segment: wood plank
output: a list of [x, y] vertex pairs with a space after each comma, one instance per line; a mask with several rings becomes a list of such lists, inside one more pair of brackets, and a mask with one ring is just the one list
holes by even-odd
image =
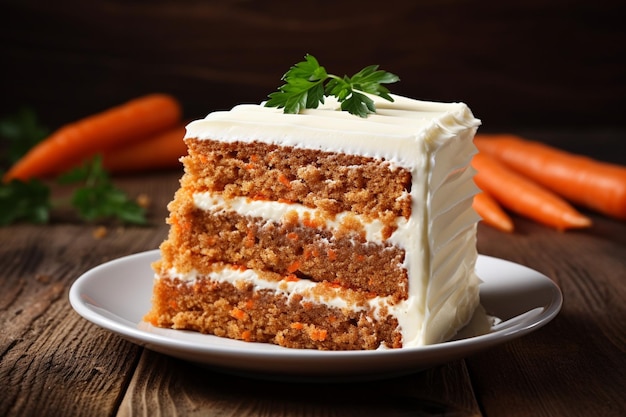
[[[115, 408], [119, 390], [125, 386], [139, 354], [139, 349], [91, 325], [72, 311], [67, 298], [68, 285], [85, 269], [99, 262], [103, 255], [93, 250], [94, 240], [87, 227], [62, 225], [58, 227], [22, 226], [0, 229], [0, 240], [13, 246], [12, 251], [1, 251], [0, 264], [7, 266], [0, 281], [0, 324], [3, 330], [0, 345], [0, 377], [4, 391], [0, 399], [0, 415], [65, 415], [85, 412], [95, 414]], [[11, 289], [17, 281], [18, 290]], [[111, 350], [121, 355], [110, 355]]]
[[2, 268], [0, 280], [0, 383], [2, 390], [0, 397], [0, 415], [111, 415], [117, 410], [121, 396], [129, 382], [141, 353], [141, 348], [107, 332], [81, 318], [71, 308], [68, 298], [69, 287], [78, 276], [90, 268], [108, 260], [139, 251], [156, 248], [166, 235], [167, 228], [164, 222], [165, 206], [177, 184], [179, 173], [154, 175], [155, 180], [148, 185], [142, 176], [118, 179], [119, 184], [131, 192], [147, 192], [153, 197], [152, 226], [120, 228], [113, 226], [107, 236], [98, 240], [93, 236], [94, 225], [58, 221], [46, 226], [23, 224], [0, 228], [0, 264]]
[[626, 283], [620, 277], [626, 276], [626, 224], [593, 215], [595, 226], [587, 231], [560, 233], [544, 228], [526, 220], [516, 219], [517, 232], [512, 236], [481, 226], [479, 244], [481, 252], [505, 258], [531, 267], [547, 275], [559, 285], [564, 295], [564, 305], [559, 315], [544, 328], [523, 338], [466, 359], [480, 404], [487, 415], [528, 416], [553, 415], [586, 416], [592, 415], [621, 416], [626, 414], [626, 402], [621, 390], [626, 384], [626, 377], [623, 372], [626, 367], [626, 304]]
[[117, 417], [127, 417], [161, 415], [207, 416], [257, 416], [280, 415], [284, 417], [323, 416], [381, 416], [398, 417], [422, 415], [435, 415], [476, 416], [480, 415], [464, 363], [458, 361], [405, 377], [373, 382], [354, 382], [347, 384], [267, 381], [215, 372], [201, 366], [145, 350], [141, 358], [137, 370], [122, 402]]

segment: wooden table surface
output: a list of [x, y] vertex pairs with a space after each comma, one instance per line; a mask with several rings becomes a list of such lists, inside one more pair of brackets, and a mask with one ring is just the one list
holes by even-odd
[[[167, 233], [165, 208], [178, 184], [179, 171], [114, 178], [117, 184], [133, 195], [144, 192], [152, 198], [149, 227], [109, 228], [107, 236], [94, 238], [94, 226], [67, 219], [56, 219], [46, 226], [21, 224], [0, 228], [0, 416], [134, 416], [138, 415], [261, 416], [418, 416], [443, 415], [468, 416], [626, 416], [626, 402], [623, 389], [626, 385], [626, 223], [590, 213], [595, 225], [589, 230], [560, 233], [516, 216], [516, 233], [507, 235], [480, 224], [478, 236], [478, 252], [520, 263], [543, 273], [559, 285], [564, 295], [564, 305], [556, 319], [537, 331], [466, 358], [402, 377], [380, 381], [320, 384], [273, 382], [223, 374], [137, 346], [81, 318], [70, 306], [67, 292], [77, 277], [94, 266], [122, 256], [157, 248]], [[547, 132], [535, 134], [560, 146], [625, 164], [622, 142], [625, 132], [588, 131], [575, 133]]]

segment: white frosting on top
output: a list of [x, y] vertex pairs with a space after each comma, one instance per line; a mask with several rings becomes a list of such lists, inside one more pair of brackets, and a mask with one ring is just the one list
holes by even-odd
[[[373, 299], [372, 305], [384, 305], [398, 319], [405, 346], [418, 346], [447, 340], [470, 319], [478, 301], [478, 278], [473, 274], [476, 257], [475, 230], [478, 217], [470, 206], [477, 189], [472, 180], [471, 156], [476, 152], [471, 139], [480, 123], [464, 103], [432, 103], [393, 95], [394, 103], [374, 97], [378, 113], [362, 118], [337, 110], [338, 102], [328, 98], [325, 105], [298, 115], [284, 114], [282, 109], [268, 108], [261, 105], [239, 105], [230, 111], [210, 113], [205, 119], [194, 121], [187, 126], [187, 138], [208, 139], [230, 142], [247, 142], [258, 141], [280, 145], [381, 158], [410, 170], [412, 177], [411, 195], [412, 213], [409, 219], [397, 218], [398, 228], [388, 241], [404, 248], [406, 252], [404, 264], [409, 273], [409, 298], [394, 306], [382, 298]], [[195, 204], [205, 210], [233, 210], [239, 213], [274, 220], [283, 216], [290, 210], [310, 211], [315, 216], [315, 209], [275, 202], [255, 202], [244, 199], [224, 200], [220, 195], [199, 193], [194, 196]], [[236, 276], [229, 273], [217, 274], [212, 279], [223, 280], [248, 280], [263, 286], [256, 274], [248, 275], [237, 272]], [[362, 220], [367, 238], [374, 242], [382, 240], [379, 223]], [[278, 291], [309, 291], [308, 286], [316, 286], [311, 281], [274, 289]], [[339, 224], [344, 213], [335, 218], [336, 224], [326, 223], [330, 231]]]
[[210, 113], [206, 118], [188, 123], [186, 138], [212, 139], [229, 142], [247, 142], [258, 141], [281, 145], [382, 158], [404, 167], [412, 167], [423, 155], [423, 148], [431, 146], [444, 136], [451, 137], [462, 129], [476, 127], [479, 123], [464, 103], [439, 103], [420, 101], [393, 95], [394, 103], [373, 96], [378, 112], [363, 118], [338, 110], [339, 104], [330, 96], [319, 109], [308, 109], [299, 114], [286, 114], [280, 109], [249, 104], [236, 106], [231, 110]]

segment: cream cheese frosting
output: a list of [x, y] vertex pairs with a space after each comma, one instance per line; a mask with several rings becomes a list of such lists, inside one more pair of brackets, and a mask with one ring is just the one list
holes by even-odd
[[[411, 195], [412, 213], [409, 219], [397, 218], [398, 228], [388, 241], [406, 250], [404, 265], [409, 275], [409, 297], [395, 305], [378, 296], [369, 307], [377, 310], [383, 306], [398, 319], [405, 347], [436, 343], [449, 339], [469, 320], [478, 303], [478, 279], [473, 272], [477, 255], [475, 241], [477, 216], [470, 206], [477, 189], [472, 180], [474, 171], [469, 163], [475, 151], [472, 138], [480, 123], [464, 103], [439, 103], [420, 101], [393, 95], [394, 103], [374, 97], [377, 112], [364, 119], [338, 110], [339, 104], [329, 97], [319, 109], [309, 109], [298, 115], [284, 114], [281, 109], [269, 108], [262, 105], [238, 105], [230, 111], [215, 112], [188, 125], [186, 138], [209, 139], [230, 142], [248, 142], [257, 141], [285, 146], [361, 155], [381, 159], [411, 171], [412, 179]], [[219, 194], [195, 193], [194, 200], [196, 207], [205, 210], [232, 210], [240, 214], [275, 220], [290, 210], [304, 210], [315, 216], [315, 209], [274, 202], [253, 202], [244, 198], [226, 201]], [[245, 280], [263, 288], [268, 286], [256, 274], [225, 271], [210, 278], [217, 280]], [[374, 221], [361, 219], [368, 241], [381, 242], [380, 226]], [[307, 282], [274, 288], [285, 293], [303, 291], [309, 292], [318, 284]], [[337, 226], [329, 223], [326, 227], [330, 230]], [[343, 213], [333, 221], [340, 223]], [[323, 300], [335, 305], [338, 300]], [[194, 278], [193, 272], [186, 279]]]
[[326, 98], [325, 104], [316, 109], [307, 109], [299, 114], [286, 114], [280, 109], [250, 104], [239, 105], [228, 111], [214, 112], [187, 125], [186, 138], [211, 139], [228, 142], [249, 142], [256, 141], [281, 145], [382, 158], [404, 167], [413, 166], [422, 155], [423, 146], [430, 146], [439, 139], [453, 136], [461, 130], [478, 127], [479, 122], [464, 103], [438, 103], [415, 100], [393, 94], [394, 103], [373, 96], [378, 111], [365, 119], [339, 110], [339, 103], [331, 97]]

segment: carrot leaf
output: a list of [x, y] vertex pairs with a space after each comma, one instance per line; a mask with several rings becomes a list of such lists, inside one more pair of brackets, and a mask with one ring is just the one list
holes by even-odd
[[50, 192], [48, 187], [40, 181], [34, 179], [27, 182], [17, 180], [13, 180], [7, 183], [0, 183], [0, 224], [2, 226], [21, 221], [40, 224], [46, 223], [49, 219], [51, 206], [50, 199]]
[[379, 96], [389, 101], [393, 101], [388, 89], [383, 85], [399, 81], [399, 77], [391, 73], [378, 69], [377, 65], [368, 66], [351, 77], [346, 76], [342, 77], [327, 73], [326, 69], [312, 55], [306, 54], [305, 60], [293, 65], [281, 79], [286, 82], [277, 91], [270, 94], [265, 106], [283, 108], [285, 113], [295, 114], [307, 108], [313, 109], [318, 107], [319, 103], [324, 103], [324, 95], [335, 96], [341, 104], [341, 109], [360, 117], [365, 117], [376, 112], [374, 102], [365, 93]]
[[0, 120], [0, 137], [4, 143], [2, 147], [2, 154], [0, 157], [0, 164], [5, 164], [10, 165], [14, 163], [27, 153], [28, 150], [41, 141], [49, 134], [48, 130], [40, 125], [34, 112], [28, 108], [23, 108], [14, 114], [4, 116]]
[[102, 165], [102, 160], [100, 156], [96, 156], [85, 164], [59, 176], [58, 181], [63, 184], [79, 184], [73, 194], [71, 201], [73, 206], [84, 220], [91, 221], [106, 219], [116, 219], [126, 223], [137, 224], [145, 224], [145, 209], [129, 198], [126, 193], [114, 186]]

